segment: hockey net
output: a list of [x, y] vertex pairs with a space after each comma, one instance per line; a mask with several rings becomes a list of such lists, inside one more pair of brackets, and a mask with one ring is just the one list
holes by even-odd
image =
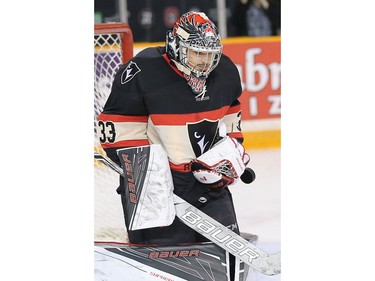
[[[94, 142], [94, 150], [105, 155], [105, 153], [100, 146], [96, 129], [97, 118], [102, 110], [109, 95], [114, 75], [120, 65], [133, 57], [133, 38], [131, 30], [127, 24], [121, 23], [104, 23], [102, 24], [95, 24], [94, 43]], [[94, 241], [112, 241], [127, 242], [127, 237], [120, 197], [116, 192], [119, 180], [119, 175], [95, 160], [94, 168]]]

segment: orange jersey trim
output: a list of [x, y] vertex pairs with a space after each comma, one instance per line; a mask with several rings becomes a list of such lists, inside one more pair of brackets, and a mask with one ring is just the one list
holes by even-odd
[[172, 114], [154, 114], [150, 115], [154, 125], [184, 125], [187, 123], [191, 123], [198, 122], [205, 119], [213, 120], [217, 120], [225, 116], [229, 107], [230, 106], [225, 106], [216, 110], [196, 113]]
[[237, 112], [241, 111], [241, 105], [239, 104], [234, 106], [233, 106], [229, 108], [227, 114], [237, 113]]
[[98, 120], [106, 121], [121, 122], [138, 122], [147, 123], [148, 121], [148, 116], [143, 116], [125, 115], [109, 114], [101, 113], [98, 118]]
[[191, 163], [175, 164], [174, 164], [170, 162], [169, 161], [170, 168], [177, 171], [184, 172], [191, 172]]
[[168, 54], [164, 54], [163, 57], [164, 59], [168, 64], [179, 76], [183, 77], [183, 76], [181, 72], [181, 71], [178, 70], [177, 67], [174, 66], [171, 62], [171, 61], [167, 55]]
[[105, 143], [100, 145], [104, 148], [110, 148], [123, 147], [127, 147], [140, 146], [149, 145], [149, 141], [147, 139], [143, 139], [141, 140], [125, 140], [109, 144], [110, 143]]
[[243, 138], [243, 133], [241, 132], [234, 132], [232, 133], [228, 133], [228, 135], [229, 137], [238, 139], [239, 138]]

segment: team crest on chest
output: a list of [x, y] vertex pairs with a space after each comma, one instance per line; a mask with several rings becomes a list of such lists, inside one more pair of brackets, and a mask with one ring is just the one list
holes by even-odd
[[187, 126], [190, 142], [196, 156], [197, 158], [204, 153], [209, 150], [215, 141], [216, 135], [217, 135], [218, 121], [213, 121], [205, 119], [196, 123], [188, 123]]
[[141, 71], [137, 64], [135, 62], [131, 61], [127, 67], [124, 70], [121, 76], [121, 84], [124, 84], [128, 82], [135, 77], [135, 75], [139, 73]]

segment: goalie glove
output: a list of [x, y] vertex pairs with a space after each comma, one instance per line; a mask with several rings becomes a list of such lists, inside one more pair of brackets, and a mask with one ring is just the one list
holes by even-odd
[[207, 187], [214, 189], [220, 189], [235, 183], [241, 176], [245, 170], [246, 166], [250, 160], [249, 155], [245, 151], [244, 146], [235, 139], [234, 139], [227, 136], [215, 144], [210, 150], [203, 154], [193, 161], [191, 166], [193, 175], [198, 181], [207, 185]]

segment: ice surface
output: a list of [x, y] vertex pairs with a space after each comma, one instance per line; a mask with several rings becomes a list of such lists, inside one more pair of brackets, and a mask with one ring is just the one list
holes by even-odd
[[[281, 247], [281, 227], [280, 223], [281, 219], [281, 198], [280, 194], [281, 184], [280, 175], [281, 171], [280, 167], [281, 159], [280, 149], [267, 149], [263, 150], [252, 150], [248, 151], [251, 159], [248, 167], [252, 168], [256, 174], [256, 178], [254, 182], [250, 184], [240, 183], [230, 189], [232, 193], [238, 219], [240, 231], [258, 235], [257, 247], [268, 253], [272, 253], [279, 252]], [[281, 274], [274, 276], [266, 276], [262, 274], [251, 271], [246, 281], [279, 281]]]

